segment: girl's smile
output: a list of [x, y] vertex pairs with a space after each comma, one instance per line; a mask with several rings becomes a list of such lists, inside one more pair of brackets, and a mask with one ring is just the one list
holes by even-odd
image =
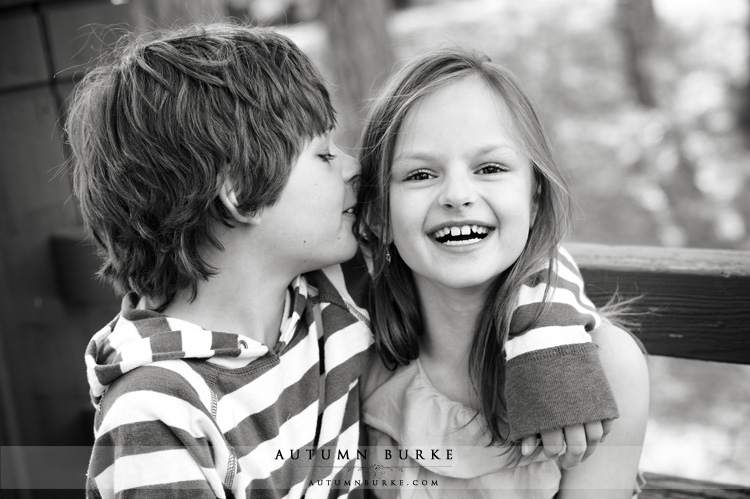
[[440, 224], [442, 227], [434, 231], [428, 230], [427, 235], [432, 239], [439, 249], [451, 253], [462, 253], [474, 251], [480, 248], [487, 243], [495, 228], [480, 222], [468, 220], [468, 221], [449, 222], [444, 224]]
[[495, 227], [490, 227], [470, 221], [454, 222], [446, 225], [441, 228], [434, 231], [431, 235], [437, 243], [449, 246], [464, 246], [478, 243], [484, 240]]

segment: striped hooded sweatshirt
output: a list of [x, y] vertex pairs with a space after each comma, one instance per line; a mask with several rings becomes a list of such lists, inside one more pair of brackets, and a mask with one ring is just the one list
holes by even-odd
[[562, 247], [558, 247], [557, 257], [549, 268], [546, 263], [522, 285], [511, 320], [509, 335], [505, 345], [505, 395], [510, 431], [509, 440], [514, 441], [546, 431], [584, 423], [618, 418], [619, 414], [614, 397], [600, 361], [591, 332], [601, 324], [601, 319], [593, 304], [585, 294], [583, 278], [572, 256]]
[[139, 308], [137, 295], [124, 296], [121, 313], [93, 337], [85, 353], [92, 400], [96, 407], [95, 442], [88, 471], [87, 492], [88, 497], [246, 497], [342, 497], [362, 495], [355, 488], [361, 477], [361, 464], [356, 452], [359, 441], [359, 377], [367, 363], [367, 353], [372, 340], [364, 309], [357, 309], [355, 299], [347, 293], [341, 266], [297, 278], [290, 286], [278, 345], [271, 349], [243, 335], [205, 330], [194, 324]]
[[[184, 490], [187, 497], [328, 497], [359, 495], [363, 472], [357, 451], [359, 442], [359, 376], [364, 373], [372, 340], [366, 309], [369, 276], [361, 254], [355, 260], [298, 278], [291, 286], [278, 345], [271, 350], [249, 338], [237, 334], [207, 331], [196, 325], [139, 308], [136, 295], [125, 296], [121, 313], [91, 339], [86, 352], [87, 371], [95, 413], [95, 442], [88, 473], [88, 497], [171, 496]], [[506, 400], [512, 441], [548, 429], [617, 417], [617, 408], [590, 335], [601, 320], [583, 291], [583, 280], [571, 256], [561, 249], [552, 269], [552, 281], [544, 267], [524, 285], [516, 304], [506, 349]]]

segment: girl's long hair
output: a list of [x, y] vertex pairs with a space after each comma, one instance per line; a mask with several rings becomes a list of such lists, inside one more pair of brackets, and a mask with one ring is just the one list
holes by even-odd
[[[419, 339], [424, 329], [416, 286], [411, 272], [390, 240], [390, 211], [389, 188], [395, 144], [404, 119], [421, 99], [439, 89], [465, 78], [478, 78], [505, 103], [515, 126], [511, 132], [522, 153], [530, 159], [534, 170], [536, 215], [527, 243], [518, 260], [494, 282], [476, 326], [469, 358], [469, 375], [480, 404], [479, 413], [484, 417], [492, 444], [508, 444], [504, 386], [505, 372], [504, 345], [508, 335], [510, 319], [522, 283], [543, 268], [551, 269], [558, 246], [569, 230], [570, 199], [566, 184], [541, 123], [527, 95], [510, 72], [481, 53], [461, 47], [438, 50], [418, 57], [400, 70], [371, 104], [361, 140], [360, 157], [362, 167], [358, 213], [360, 231], [373, 256], [373, 289], [371, 306], [377, 350], [388, 368], [407, 364], [419, 356]], [[385, 255], [390, 252], [390, 264]]]

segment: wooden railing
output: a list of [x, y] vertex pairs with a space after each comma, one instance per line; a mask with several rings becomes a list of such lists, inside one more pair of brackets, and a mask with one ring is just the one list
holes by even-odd
[[[597, 306], [603, 306], [615, 293], [623, 299], [637, 298], [629, 307], [638, 326], [633, 329], [651, 355], [741, 364], [750, 364], [750, 252], [688, 249], [570, 244], [568, 248], [578, 263], [586, 282], [586, 292]], [[740, 486], [694, 480], [689, 477], [675, 477], [646, 473], [648, 484], [639, 499], [673, 498], [678, 499], [703, 498], [750, 498], [750, 488]]]

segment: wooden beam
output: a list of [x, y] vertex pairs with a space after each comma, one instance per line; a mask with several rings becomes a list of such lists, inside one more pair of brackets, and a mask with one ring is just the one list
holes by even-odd
[[650, 354], [711, 361], [750, 364], [750, 252], [675, 248], [613, 246], [586, 244], [566, 244], [580, 267], [586, 283], [586, 292], [598, 307], [604, 305], [615, 292], [623, 299], [638, 298], [631, 308], [639, 325], [634, 331], [644, 343]]
[[651, 473], [644, 473], [647, 483], [643, 491], [638, 495], [639, 499], [724, 499], [750, 499], [750, 491], [748, 487], [711, 482], [701, 481]]

